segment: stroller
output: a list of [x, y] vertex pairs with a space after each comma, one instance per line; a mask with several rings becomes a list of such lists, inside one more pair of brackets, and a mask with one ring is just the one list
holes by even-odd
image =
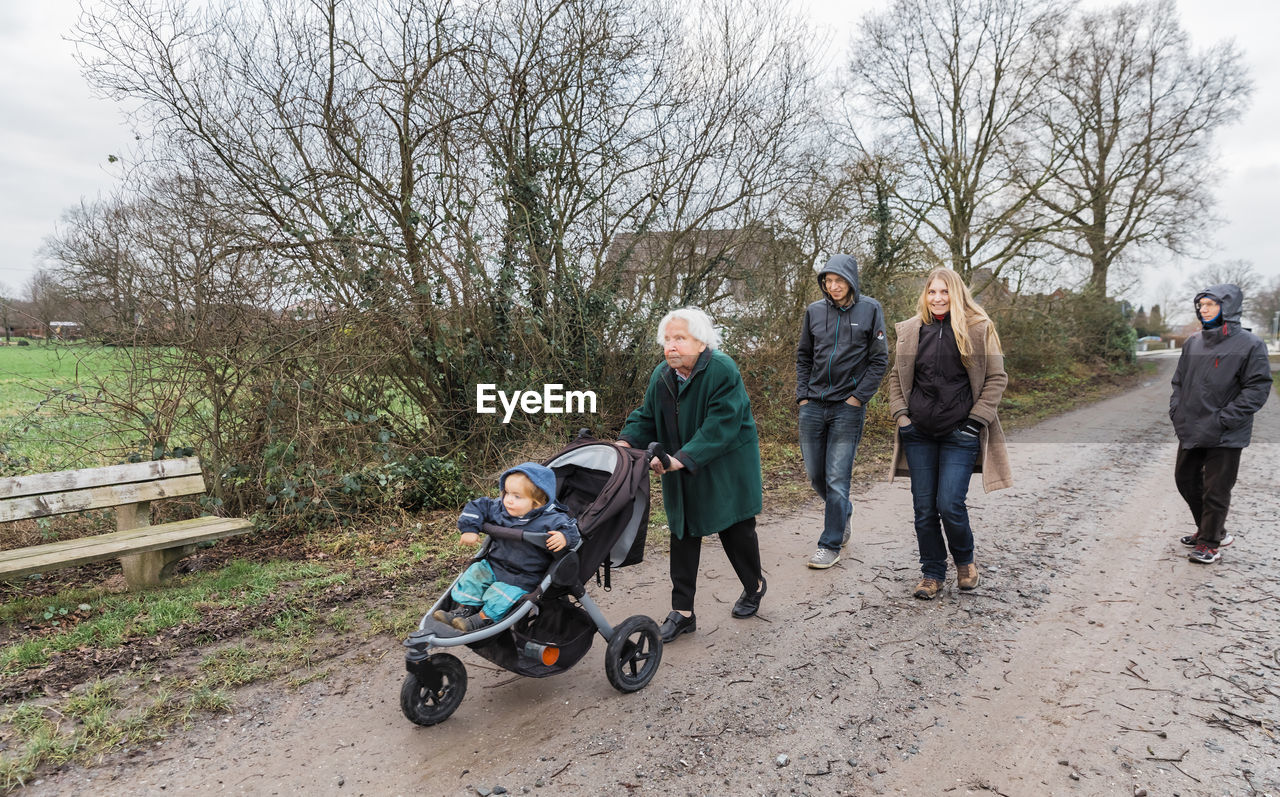
[[[662, 644], [657, 624], [645, 615], [632, 616], [613, 628], [584, 588], [592, 577], [611, 589], [611, 569], [638, 563], [643, 558], [649, 513], [649, 461], [653, 455], [669, 461], [656, 443], [647, 452], [620, 448], [610, 443], [591, 439], [584, 429], [575, 441], [545, 463], [556, 474], [556, 499], [577, 519], [581, 540], [573, 551], [559, 551], [544, 579], [497, 622], [465, 634], [431, 616], [438, 609], [454, 609], [450, 586], [420, 621], [418, 629], [405, 640], [407, 673], [399, 698], [405, 718], [421, 726], [436, 725], [451, 716], [466, 694], [467, 678], [463, 663], [453, 655], [431, 649], [467, 646], [484, 658], [512, 672], [529, 677], [546, 677], [570, 669], [589, 651], [596, 631], [607, 640], [605, 670], [610, 684], [623, 693], [638, 691], [650, 683], [661, 661]], [[545, 545], [546, 536], [484, 523], [485, 534]], [[487, 539], [472, 561], [485, 557], [490, 546]]]

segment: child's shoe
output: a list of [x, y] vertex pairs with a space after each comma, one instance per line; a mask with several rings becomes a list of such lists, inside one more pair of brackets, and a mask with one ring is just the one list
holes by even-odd
[[489, 625], [493, 624], [494, 621], [480, 613], [476, 613], [466, 617], [455, 618], [450, 622], [454, 628], [465, 633], [469, 633]]
[[477, 606], [462, 604], [457, 604], [456, 608], [447, 612], [442, 609], [435, 611], [432, 616], [437, 621], [452, 625], [455, 619], [466, 618], [476, 614], [480, 611], [481, 607]]

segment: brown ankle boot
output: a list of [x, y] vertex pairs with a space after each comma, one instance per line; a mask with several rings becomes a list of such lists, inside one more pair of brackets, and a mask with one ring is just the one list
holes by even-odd
[[913, 593], [914, 597], [923, 600], [932, 600], [940, 590], [942, 586], [942, 581], [926, 577], [920, 580]]
[[975, 562], [964, 565], [957, 565], [957, 584], [960, 590], [969, 591], [974, 589], [980, 584], [980, 576]]

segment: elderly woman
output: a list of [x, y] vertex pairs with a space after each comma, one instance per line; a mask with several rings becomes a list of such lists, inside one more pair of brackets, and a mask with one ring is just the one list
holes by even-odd
[[642, 405], [630, 414], [619, 436], [618, 445], [644, 447], [656, 440], [671, 454], [670, 464], [664, 468], [656, 456], [649, 465], [662, 476], [663, 497], [670, 529], [670, 568], [672, 584], [672, 610], [660, 628], [664, 643], [695, 630], [694, 599], [702, 538], [718, 534], [724, 551], [744, 588], [731, 613], [736, 619], [755, 615], [767, 587], [762, 571], [755, 521], [762, 507], [762, 480], [757, 432], [745, 387], [736, 364], [718, 348], [721, 337], [708, 316], [698, 308], [684, 308], [668, 313], [659, 324], [657, 339], [666, 359], [653, 370]]

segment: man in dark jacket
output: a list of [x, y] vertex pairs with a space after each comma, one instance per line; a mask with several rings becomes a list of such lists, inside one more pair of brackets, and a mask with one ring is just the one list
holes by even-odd
[[1224, 529], [1242, 450], [1250, 444], [1253, 416], [1265, 403], [1273, 386], [1265, 343], [1240, 325], [1243, 294], [1238, 286], [1225, 284], [1212, 286], [1196, 295], [1194, 302], [1203, 330], [1186, 341], [1171, 383], [1170, 416], [1180, 443], [1175, 469], [1175, 484], [1190, 508], [1198, 532], [1180, 538], [1183, 544], [1194, 547], [1189, 555], [1190, 561], [1208, 564], [1220, 559], [1219, 549], [1233, 541]]
[[799, 435], [804, 462], [812, 487], [825, 502], [824, 523], [817, 547], [807, 566], [823, 570], [835, 564], [850, 535], [852, 505], [849, 496], [852, 467], [861, 438], [865, 416], [865, 404], [874, 396], [887, 370], [888, 354], [883, 309], [875, 299], [860, 294], [857, 264], [853, 256], [842, 254], [832, 257], [818, 273], [818, 281], [825, 298], [809, 305], [803, 319], [797, 350], [797, 379], [796, 400], [799, 405]]

